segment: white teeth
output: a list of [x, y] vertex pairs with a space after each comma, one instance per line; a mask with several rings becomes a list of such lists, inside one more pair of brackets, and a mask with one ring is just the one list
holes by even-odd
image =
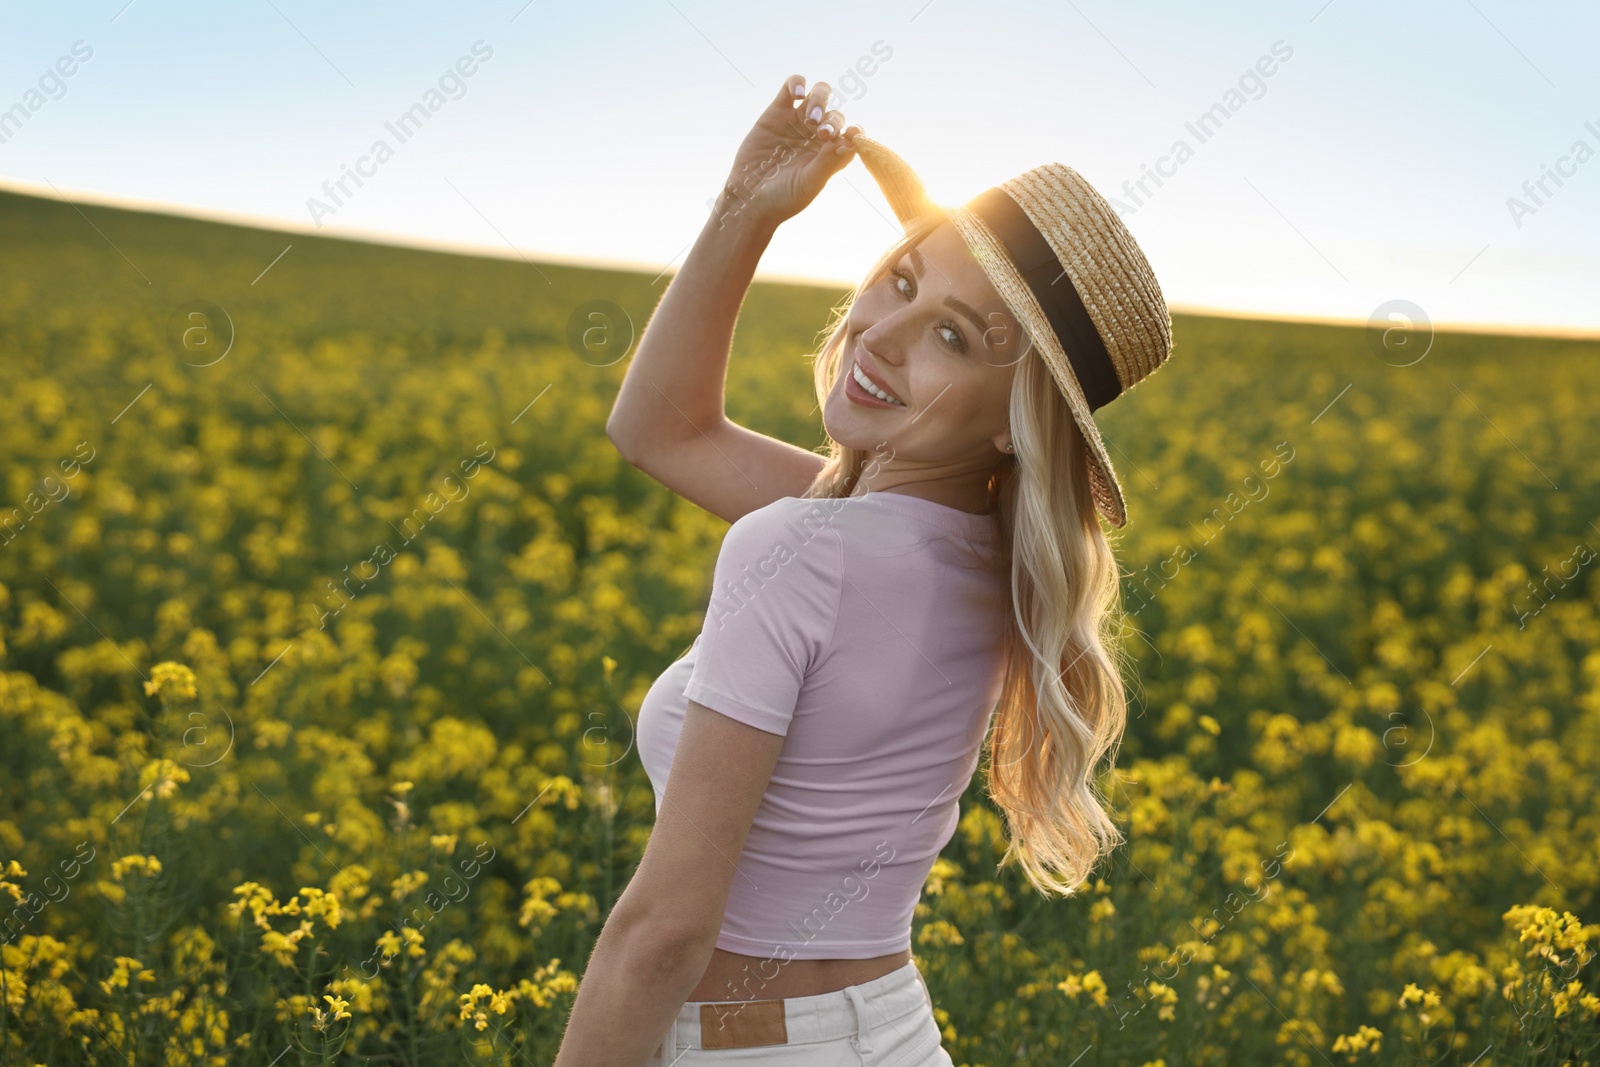
[[866, 376], [858, 364], [852, 364], [852, 376], [859, 385], [870, 394], [880, 399], [898, 406], [905, 406], [902, 402], [878, 387]]

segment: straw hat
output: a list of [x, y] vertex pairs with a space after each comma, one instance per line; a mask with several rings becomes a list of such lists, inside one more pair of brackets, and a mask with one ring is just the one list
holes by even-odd
[[1123, 494], [1092, 413], [1149, 376], [1167, 360], [1171, 351], [1171, 323], [1165, 300], [1147, 260], [1110, 204], [1074, 169], [1058, 163], [1043, 164], [987, 190], [960, 206], [936, 207], [909, 165], [880, 143], [858, 134], [852, 144], [903, 226], [930, 210], [944, 210], [994, 287], [1040, 351], [1089, 446], [1091, 486], [1098, 510], [1117, 528], [1128, 523]]

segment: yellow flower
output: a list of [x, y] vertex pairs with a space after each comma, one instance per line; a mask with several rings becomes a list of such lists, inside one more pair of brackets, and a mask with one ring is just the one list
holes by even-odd
[[407, 955], [415, 958], [425, 956], [424, 936], [410, 927], [404, 927], [398, 935], [393, 931], [387, 931], [377, 939], [376, 944], [383, 954], [385, 964], [404, 950]]
[[387, 931], [376, 940], [376, 946], [383, 954], [386, 960], [399, 954], [402, 946], [399, 937], [392, 931]]
[[965, 943], [958, 929], [952, 924], [944, 920], [933, 920], [925, 925], [919, 932], [917, 936], [917, 942], [922, 945], [939, 946], [957, 945]]
[[131, 981], [154, 982], [156, 975], [143, 967], [138, 959], [124, 956], [116, 956], [114, 963], [114, 969], [112, 975], [98, 984], [107, 995], [111, 995], [114, 991], [128, 988]]
[[1437, 993], [1423, 990], [1414, 983], [1408, 983], [1399, 999], [1399, 1006], [1405, 1007], [1413, 1003], [1422, 1004], [1424, 1008], [1430, 1008], [1438, 1006], [1441, 1000]]
[[148, 878], [154, 878], [158, 876], [162, 869], [159, 859], [155, 856], [131, 855], [114, 861], [111, 869], [113, 878], [118, 881], [122, 880], [124, 874], [135, 870]]
[[472, 1017], [476, 1029], [482, 1031], [489, 1025], [487, 1013], [483, 1009], [482, 1002], [486, 1000], [489, 1009], [500, 1015], [504, 1015], [510, 1010], [512, 1000], [516, 994], [498, 991], [483, 983], [475, 983], [469, 993], [459, 995], [460, 1010], [458, 1017], [462, 1022]]
[[190, 776], [187, 770], [173, 761], [164, 758], [149, 761], [141, 771], [139, 783], [142, 788], [141, 796], [146, 802], [156, 797], [166, 798], [176, 791], [179, 784], [190, 781]]
[[565, 775], [556, 775], [549, 778], [545, 784], [545, 790], [552, 802], [557, 799], [561, 799], [566, 810], [575, 810], [582, 799], [582, 788]]
[[349, 1008], [352, 1012], [370, 1012], [374, 1008], [376, 987], [380, 984], [377, 979], [366, 981], [356, 977], [333, 979], [327, 987], [336, 995], [342, 998], [348, 998]]
[[14, 904], [23, 904], [26, 898], [19, 884], [8, 880], [12, 878], [22, 878], [27, 876], [27, 871], [14, 859], [8, 861], [4, 869], [0, 869], [0, 890], [12, 896]]
[[927, 896], [936, 896], [942, 893], [947, 882], [959, 877], [962, 869], [957, 865], [941, 856], [935, 859], [925, 883], [923, 892]]
[[1333, 1051], [1346, 1053], [1349, 1059], [1354, 1060], [1359, 1052], [1367, 1051], [1375, 1057], [1380, 1050], [1381, 1031], [1366, 1025], [1361, 1025], [1355, 1035], [1338, 1035], [1333, 1045]]
[[341, 911], [339, 897], [315, 887], [302, 887], [300, 891], [306, 898], [304, 912], [308, 917], [320, 918], [329, 929], [336, 929], [341, 919]]
[[265, 916], [274, 905], [275, 900], [271, 892], [256, 882], [250, 881], [242, 884], [234, 889], [234, 895], [241, 898], [229, 905], [227, 909], [232, 916], [238, 917], [246, 910], [250, 911], [255, 925], [264, 928], [269, 926]]
[[312, 1004], [310, 998], [303, 994], [296, 994], [285, 998], [280, 998], [276, 1001], [277, 1017], [279, 1021], [288, 1021], [294, 1016], [307, 1013], [315, 1015], [316, 1010]]
[[556, 879], [544, 875], [531, 880], [523, 887], [528, 896], [521, 909], [518, 922], [521, 926], [532, 926], [536, 934], [546, 923], [558, 914], [558, 908], [549, 902], [548, 897], [561, 892], [562, 887]]
[[484, 995], [491, 991], [491, 987], [478, 982], [473, 986], [470, 993], [459, 995], [460, 1006], [459, 1018], [462, 1022], [475, 1015], [476, 1019], [476, 1028], [480, 1031], [486, 1027], [487, 1021], [486, 1015], [477, 1010], [477, 1002], [480, 996]]
[[1149, 980], [1147, 984], [1147, 989], [1151, 995], [1151, 999], [1161, 1005], [1158, 1011], [1158, 1018], [1167, 1021], [1172, 1021], [1175, 1017], [1175, 1005], [1178, 999], [1177, 992], [1170, 987], [1156, 980]]
[[173, 661], [165, 661], [155, 665], [151, 671], [151, 678], [144, 683], [144, 692], [150, 696], [165, 693], [190, 700], [196, 696], [195, 675], [189, 667]]
[[298, 928], [286, 933], [268, 929], [261, 937], [260, 945], [263, 952], [272, 956], [283, 968], [293, 968], [299, 945], [310, 933], [310, 920], [304, 920]]
[[410, 872], [404, 873], [392, 880], [391, 885], [391, 892], [393, 899], [402, 900], [427, 883], [429, 876], [425, 871], [415, 870]]
[[1104, 1007], [1109, 1001], [1106, 985], [1098, 970], [1092, 970], [1081, 976], [1071, 976], [1055, 985], [1058, 989], [1075, 1001], [1080, 993], [1088, 993], [1098, 1006]]

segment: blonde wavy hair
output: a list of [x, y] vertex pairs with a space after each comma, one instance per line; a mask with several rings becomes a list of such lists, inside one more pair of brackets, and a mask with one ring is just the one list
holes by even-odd
[[[1044, 360], [1030, 350], [1019, 362], [1008, 402], [1014, 453], [1000, 460], [988, 484], [990, 510], [996, 512], [1001, 532], [999, 564], [1009, 570], [1012, 612], [1006, 643], [1004, 683], [986, 739], [988, 794], [1005, 816], [1008, 841], [998, 867], [1019, 861], [1026, 879], [1043, 894], [1072, 895], [1124, 837], [1110, 816], [1096, 777], [1102, 757], [1112, 764], [1127, 721], [1122, 669], [1129, 660], [1119, 640], [1122, 614], [1120, 574], [1112, 548], [1099, 524], [1087, 474], [1087, 446]], [[811, 357], [819, 406], [825, 402], [840, 372], [851, 304], [945, 218], [938, 210], [914, 220], [841, 304], [835, 307], [818, 351]], [[843, 446], [829, 436], [825, 464], [803, 495], [809, 499], [853, 496], [872, 452]]]

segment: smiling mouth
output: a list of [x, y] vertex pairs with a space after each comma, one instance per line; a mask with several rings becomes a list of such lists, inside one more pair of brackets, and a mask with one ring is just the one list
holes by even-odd
[[906, 407], [905, 403], [898, 397], [879, 386], [866, 375], [859, 362], [852, 360], [851, 375], [855, 382], [865, 391], [876, 398], [897, 406]]

